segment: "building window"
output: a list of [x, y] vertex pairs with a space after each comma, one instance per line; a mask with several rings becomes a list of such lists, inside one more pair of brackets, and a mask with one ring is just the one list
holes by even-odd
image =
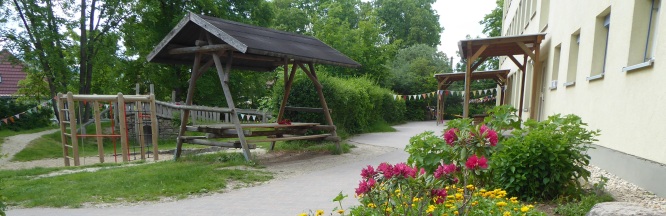
[[629, 58], [627, 63], [628, 67], [623, 68], [623, 71], [629, 71], [639, 69], [645, 67], [652, 66], [655, 56], [655, 50], [656, 46], [658, 22], [660, 13], [661, 0], [636, 0], [634, 3], [634, 7], [630, 45]]
[[540, 21], [539, 30], [543, 32], [548, 24], [550, 0], [542, 0], [541, 2]]
[[2, 76], [0, 74], [0, 83], [2, 83]]
[[557, 89], [558, 78], [561, 54], [561, 44], [560, 44], [555, 47], [553, 55], [553, 63], [552, 70], [550, 87], [548, 87], [552, 90]]
[[578, 57], [580, 41], [580, 33], [575, 33], [575, 34], [571, 36], [571, 38], [569, 50], [569, 57], [567, 75], [566, 82], [562, 85], [567, 86], [571, 86], [575, 85], [578, 63]]
[[592, 59], [592, 66], [590, 74], [590, 77], [586, 77], [588, 81], [599, 79], [603, 77], [605, 73], [608, 48], [610, 21], [611, 14], [603, 15], [597, 18], [597, 24], [595, 28], [594, 43], [594, 47]]

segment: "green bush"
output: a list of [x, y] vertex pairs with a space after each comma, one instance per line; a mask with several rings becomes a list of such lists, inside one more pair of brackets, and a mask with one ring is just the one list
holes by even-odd
[[[318, 77], [323, 87], [323, 93], [326, 99], [328, 107], [332, 110], [331, 116], [338, 129], [350, 134], [356, 134], [368, 131], [372, 125], [383, 121], [391, 124], [405, 122], [404, 114], [406, 109], [404, 100], [393, 100], [393, 94], [390, 90], [381, 88], [368, 79], [364, 78], [340, 78], [328, 76], [324, 74], [319, 74]], [[297, 75], [294, 80], [287, 105], [287, 106], [300, 107], [321, 107], [320, 101], [313, 84], [305, 75]], [[293, 122], [314, 122], [325, 123], [325, 117], [320, 113], [290, 112], [285, 112], [285, 118], [289, 119]], [[274, 88], [274, 92], [273, 99], [275, 104], [281, 103], [284, 93], [284, 82], [278, 82]]]
[[448, 163], [452, 160], [453, 150], [451, 146], [447, 145], [443, 138], [435, 135], [433, 131], [427, 131], [410, 138], [409, 143], [405, 148], [405, 151], [410, 155], [408, 158], [407, 163], [424, 169], [429, 172], [434, 172], [437, 167], [442, 163]]
[[14, 121], [8, 120], [7, 123], [3, 122], [1, 123], [0, 130], [6, 130], [6, 129], [14, 131], [26, 130], [48, 126], [50, 124], [50, 118], [53, 117], [53, 112], [51, 106], [41, 106], [41, 108], [33, 109], [39, 106], [35, 103], [21, 103], [11, 99], [0, 99], [0, 118], [2, 119], [12, 117], [13, 115], [20, 114], [19, 118], [13, 117]]
[[497, 186], [506, 189], [510, 194], [514, 194], [525, 200], [548, 200], [562, 196], [577, 197], [582, 193], [582, 186], [579, 180], [587, 180], [591, 173], [584, 168], [589, 164], [590, 157], [585, 151], [591, 148], [591, 144], [599, 133], [598, 129], [591, 131], [584, 128], [585, 125], [577, 115], [567, 115], [563, 117], [559, 115], [550, 116], [546, 121], [538, 122], [531, 120], [526, 121], [523, 129], [514, 131], [512, 137], [504, 141], [500, 149], [492, 156], [491, 161], [494, 172], [494, 179]]

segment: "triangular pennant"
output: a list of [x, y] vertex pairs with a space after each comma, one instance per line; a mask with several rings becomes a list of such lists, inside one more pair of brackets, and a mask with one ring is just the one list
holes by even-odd
[[15, 119], [19, 119], [21, 117], [19, 115], [21, 114], [17, 114], [13, 116], [17, 118]]
[[240, 114], [242, 120], [243, 119], [245, 118], [245, 114]]
[[422, 98], [421, 95], [418, 95], [418, 99], [421, 99]]
[[424, 99], [428, 96], [426, 94], [422, 94], [422, 95]]
[[476, 94], [477, 96], [476, 91], [471, 91], [472, 95], [476, 96]]
[[252, 117], [253, 121], [255, 121], [257, 117], [258, 116], [254, 115]]
[[407, 96], [406, 95], [402, 95], [403, 99], [406, 100], [407, 100]]
[[445, 96], [448, 96], [450, 93], [450, 91], [445, 91]]
[[248, 120], [249, 122], [250, 116], [251, 115], [246, 115], [246, 120]]
[[7, 123], [7, 119], [2, 119], [2, 120], [6, 125]]
[[10, 117], [9, 119], [13, 124], [15, 121], [13, 117]]
[[398, 95], [393, 95], [393, 99], [396, 100], [397, 96]]

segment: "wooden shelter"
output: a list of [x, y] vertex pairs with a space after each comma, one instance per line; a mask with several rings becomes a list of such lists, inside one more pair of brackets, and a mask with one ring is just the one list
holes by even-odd
[[[507, 77], [510, 70], [495, 70], [493, 71], [476, 71], [471, 74], [471, 80], [477, 80], [490, 79], [495, 81], [497, 85], [499, 85], [503, 90], [507, 83]], [[462, 73], [443, 73], [434, 75], [438, 82], [438, 93], [441, 91], [447, 91], [450, 86], [453, 82], [460, 81], [464, 81], [466, 78], [466, 73], [460, 72]], [[442, 121], [445, 108], [446, 93], [441, 95], [438, 99], [436, 114], [437, 112], [437, 121], [438, 123]], [[504, 93], [501, 93], [500, 103], [504, 105]], [[468, 91], [465, 95], [467, 95]]]
[[[189, 116], [189, 109], [182, 113], [181, 123], [175, 158], [180, 156], [183, 142], [195, 144], [229, 147], [242, 147], [246, 160], [250, 159], [249, 146], [245, 136], [268, 136], [264, 141], [274, 142], [284, 140], [311, 139], [325, 139], [337, 141], [339, 148], [339, 140], [314, 67], [315, 63], [351, 67], [360, 67], [361, 65], [317, 39], [312, 37], [234, 22], [212, 17], [188, 13], [147, 57], [148, 62], [193, 65], [185, 106], [191, 106], [197, 79], [210, 67], [214, 65], [221, 83], [232, 119], [233, 125], [210, 127], [186, 127]], [[282, 120], [297, 68], [301, 68], [304, 73], [312, 80], [323, 108], [319, 109], [324, 116], [328, 125], [321, 125], [317, 123], [265, 124], [241, 124], [231, 94], [228, 83], [232, 68], [263, 72], [272, 71], [281, 65], [284, 69], [285, 92], [278, 116], [278, 123]], [[184, 137], [185, 130], [207, 132], [207, 136]], [[234, 142], [220, 142], [205, 140], [209, 138], [222, 138], [231, 136], [239, 139]], [[304, 135], [307, 129], [325, 130], [331, 133], [317, 135]], [[253, 133], [252, 129], [262, 129]]]
[[[519, 118], [522, 119], [523, 105], [525, 82], [525, 74], [528, 56], [534, 63], [534, 74], [542, 73], [539, 59], [540, 51], [540, 44], [546, 34], [531, 34], [528, 35], [497, 37], [478, 39], [461, 40], [458, 45], [462, 58], [465, 58], [467, 63], [465, 75], [465, 95], [463, 107], [463, 117], [467, 118], [469, 114], [469, 100], [470, 86], [473, 72], [487, 59], [491, 57], [505, 56], [512, 60], [518, 67], [523, 74], [521, 82], [519, 113]], [[523, 55], [522, 62], [517, 60], [515, 55]], [[538, 83], [537, 76], [533, 76], [533, 83]], [[531, 107], [534, 107], [535, 100], [533, 99]], [[534, 99], [535, 94], [531, 94]]]

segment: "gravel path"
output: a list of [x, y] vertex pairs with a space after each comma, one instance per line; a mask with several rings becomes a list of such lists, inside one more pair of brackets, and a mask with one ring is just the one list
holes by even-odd
[[31, 141], [40, 137], [46, 134], [49, 134], [57, 131], [60, 129], [54, 129], [31, 134], [24, 134], [7, 137], [2, 145], [2, 150], [1, 148], [0, 154], [5, 154], [5, 157], [0, 158], [0, 165], [7, 164], [15, 154], [19, 152], [28, 145]]

